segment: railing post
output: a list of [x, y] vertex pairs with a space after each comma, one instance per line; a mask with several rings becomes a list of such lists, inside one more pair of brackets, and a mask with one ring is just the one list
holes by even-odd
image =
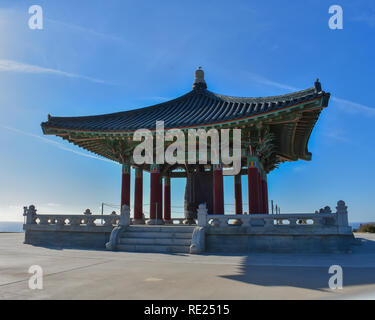
[[198, 218], [198, 226], [205, 227], [207, 226], [207, 208], [205, 203], [203, 203], [198, 206], [197, 214]]
[[193, 254], [197, 254], [201, 253], [205, 251], [205, 230], [207, 226], [207, 208], [205, 203], [203, 203], [198, 206], [197, 212], [198, 222], [198, 226], [196, 227], [195, 228], [193, 232], [192, 239], [190, 247], [190, 253]]
[[119, 226], [126, 227], [130, 225], [130, 209], [128, 205], [123, 205], [121, 209], [121, 213], [120, 217]]
[[265, 222], [264, 226], [268, 228], [273, 228], [274, 226], [274, 217], [272, 216], [273, 217], [268, 217], [264, 218], [264, 222]]
[[344, 201], [341, 200], [337, 202], [337, 208], [336, 206], [337, 211], [336, 214], [337, 212], [338, 225], [341, 226], [348, 226], [348, 215], [347, 206], [346, 206]]
[[127, 228], [130, 224], [130, 207], [126, 204], [121, 207], [121, 212], [120, 216], [119, 225], [112, 230], [110, 237], [109, 242], [106, 243], [106, 249], [109, 250], [116, 250], [117, 245], [120, 235], [126, 227]]
[[26, 208], [28, 207], [24, 207], [24, 215], [26, 215], [26, 224], [36, 224], [35, 220], [34, 222], [34, 217], [36, 214], [36, 210], [34, 205], [30, 205], [28, 209]]
[[72, 217], [70, 220], [70, 225], [73, 226], [79, 226], [81, 223], [81, 218], [79, 217]]

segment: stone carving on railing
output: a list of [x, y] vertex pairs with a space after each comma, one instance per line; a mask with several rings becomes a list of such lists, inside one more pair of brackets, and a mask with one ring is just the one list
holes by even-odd
[[315, 211], [315, 213], [322, 213], [320, 214], [324, 213], [328, 213], [326, 214], [332, 213], [332, 211], [330, 207], [328, 206], [323, 207], [325, 208], [320, 208], [320, 209]]
[[111, 226], [117, 224], [117, 221], [119, 221], [119, 215], [114, 211], [113, 211], [108, 218], [104, 220], [104, 225], [107, 226]]

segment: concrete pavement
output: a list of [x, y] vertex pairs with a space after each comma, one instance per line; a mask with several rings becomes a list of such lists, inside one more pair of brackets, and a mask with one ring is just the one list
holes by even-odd
[[[23, 234], [11, 233], [0, 233], [0, 299], [164, 299], [322, 299], [375, 298], [375, 235], [357, 234], [356, 236], [362, 244], [354, 246], [352, 254], [300, 254], [202, 255], [116, 252], [38, 247], [23, 244]], [[328, 268], [334, 264], [342, 266], [344, 274], [344, 290], [332, 290], [328, 288]], [[29, 290], [28, 281], [31, 275], [27, 271], [31, 265], [41, 265], [44, 273], [42, 290]]]

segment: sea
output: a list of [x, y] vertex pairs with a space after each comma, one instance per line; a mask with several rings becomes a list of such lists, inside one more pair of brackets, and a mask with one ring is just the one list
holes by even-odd
[[[5, 221], [6, 222], [0, 221], [0, 232], [23, 232], [23, 222]], [[358, 229], [361, 224], [367, 223], [369, 222], [351, 222], [350, 225], [353, 229]]]
[[0, 232], [23, 232], [23, 222], [5, 221], [0, 221]]

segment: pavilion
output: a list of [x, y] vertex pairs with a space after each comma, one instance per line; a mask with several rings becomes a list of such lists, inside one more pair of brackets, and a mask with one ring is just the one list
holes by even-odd
[[186, 178], [185, 200], [184, 204], [185, 224], [191, 224], [195, 221], [199, 204], [206, 203], [209, 214], [224, 214], [223, 176], [224, 164], [212, 164], [209, 159], [207, 164], [151, 164], [137, 165], [132, 158], [133, 150], [139, 142], [133, 140], [134, 132], [139, 129], [149, 129], [155, 134], [155, 121], [164, 121], [165, 130], [175, 128], [180, 129], [187, 133], [187, 129], [241, 129], [242, 153], [240, 173], [234, 176], [235, 203], [235, 214], [243, 214], [241, 175], [248, 175], [248, 214], [269, 214], [268, 201], [267, 174], [284, 161], [311, 160], [311, 154], [308, 150], [308, 140], [323, 108], [327, 107], [331, 95], [323, 90], [318, 79], [312, 88], [283, 95], [253, 98], [228, 96], [208, 91], [203, 70], [199, 67], [195, 72], [195, 79], [191, 91], [175, 99], [148, 107], [121, 112], [101, 115], [74, 117], [56, 117], [48, 115], [48, 121], [41, 124], [44, 134], [58, 136], [89, 151], [122, 164], [121, 206], [126, 205], [130, 206], [131, 178], [131, 167], [135, 168], [134, 199], [134, 224], [145, 224], [143, 216], [143, 171], [150, 172], [150, 214], [148, 223], [171, 223], [171, 178]]

